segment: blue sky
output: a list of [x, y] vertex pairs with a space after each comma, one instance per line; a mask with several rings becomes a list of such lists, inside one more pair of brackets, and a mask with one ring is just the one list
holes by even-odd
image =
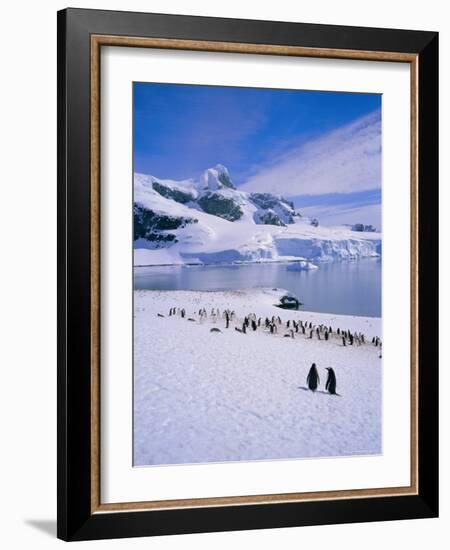
[[248, 191], [267, 191], [285, 195], [293, 199], [297, 207], [308, 215], [316, 215], [324, 224], [366, 222], [381, 228], [381, 95], [365, 94], [162, 84], [134, 83], [134, 170], [164, 179], [185, 179], [198, 176], [205, 169], [220, 163], [227, 167], [236, 186]]

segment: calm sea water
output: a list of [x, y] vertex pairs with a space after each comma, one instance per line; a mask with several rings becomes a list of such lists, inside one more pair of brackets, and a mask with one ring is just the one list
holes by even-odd
[[381, 317], [381, 261], [377, 259], [366, 259], [357, 261], [328, 263], [320, 264], [319, 269], [299, 272], [289, 271], [286, 263], [234, 265], [194, 266], [162, 266], [134, 268], [134, 288], [152, 290], [224, 290], [259, 287], [284, 288], [295, 294], [304, 304], [301, 309], [319, 312], [354, 315]]

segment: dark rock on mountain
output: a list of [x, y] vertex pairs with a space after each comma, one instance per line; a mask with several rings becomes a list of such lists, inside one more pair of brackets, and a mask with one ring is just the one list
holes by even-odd
[[[295, 214], [294, 206], [291, 201], [287, 201], [281, 197], [268, 193], [251, 193], [249, 196], [250, 201], [259, 208], [263, 210], [268, 210], [276, 214], [277, 218], [282, 222], [282, 225], [295, 223], [293, 217]], [[256, 223], [270, 223], [262, 221], [258, 222], [255, 218]], [[272, 223], [272, 225], [281, 225], [278, 223]]]
[[194, 200], [196, 198], [192, 194], [169, 187], [159, 182], [155, 181], [152, 184], [153, 189], [163, 196], [163, 197], [171, 199], [181, 204], [185, 204]]
[[260, 210], [254, 213], [254, 219], [255, 223], [260, 224], [272, 225], [281, 226], [286, 226], [286, 225], [273, 210], [261, 211]]
[[232, 198], [226, 197], [218, 193], [211, 192], [207, 192], [200, 197], [197, 202], [204, 212], [220, 217], [229, 221], [235, 221], [241, 218], [243, 214], [243, 212], [237, 203]]
[[172, 216], [167, 214], [160, 214], [146, 208], [139, 204], [135, 203], [133, 212], [134, 222], [134, 241], [141, 238], [157, 244], [160, 243], [160, 246], [177, 243], [176, 235], [167, 231], [183, 228], [188, 224], [199, 222], [194, 218], [188, 218]]

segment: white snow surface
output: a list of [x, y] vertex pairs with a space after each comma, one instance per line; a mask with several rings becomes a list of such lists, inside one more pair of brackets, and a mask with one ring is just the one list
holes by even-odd
[[[323, 226], [313, 227], [309, 218], [294, 217], [295, 223], [281, 226], [254, 223], [261, 211], [250, 199], [248, 193], [224, 186], [218, 179], [218, 173], [228, 174], [225, 167], [219, 165], [213, 169], [207, 170], [199, 180], [192, 179], [181, 181], [164, 180], [138, 173], [134, 174], [134, 202], [156, 213], [199, 220], [169, 232], [176, 234], [178, 242], [167, 247], [156, 247], [155, 243], [140, 239], [134, 242], [134, 266], [197, 263], [259, 262], [264, 261], [308, 260], [315, 262], [364, 258], [381, 256], [381, 234], [373, 232], [354, 232], [347, 226], [327, 227]], [[169, 188], [191, 194], [196, 199], [202, 192], [210, 190], [232, 199], [244, 213], [240, 219], [231, 221], [203, 212], [195, 202], [182, 204], [161, 195], [152, 188], [153, 182], [158, 182]]]
[[[381, 453], [381, 368], [380, 349], [371, 344], [372, 337], [381, 333], [381, 319], [285, 310], [273, 306], [286, 291], [281, 289], [247, 289], [223, 292], [183, 291], [134, 291], [134, 466], [155, 465], [365, 455]], [[337, 335], [328, 341], [308, 338], [309, 334], [295, 334], [295, 339], [284, 337], [285, 329], [274, 335], [261, 328], [244, 334], [237, 332], [233, 326], [241, 326], [243, 317], [252, 311], [262, 317], [280, 316], [283, 322], [292, 319], [327, 325], [365, 333], [366, 344], [344, 347]], [[234, 309], [238, 318], [226, 329], [224, 319], [213, 320], [210, 315], [211, 308]], [[313, 361], [318, 366], [320, 385], [316, 393], [307, 390], [306, 377]], [[338, 397], [325, 393], [326, 367], [333, 367], [336, 373]], [[186, 308], [186, 318], [167, 315], [171, 307]], [[198, 309], [205, 307], [208, 312], [208, 320], [199, 323]], [[210, 332], [214, 326], [222, 332]]]

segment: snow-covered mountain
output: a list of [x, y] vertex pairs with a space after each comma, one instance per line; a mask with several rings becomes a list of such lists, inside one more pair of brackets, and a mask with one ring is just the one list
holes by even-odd
[[310, 219], [302, 217], [291, 202], [282, 197], [267, 193], [249, 193], [240, 191], [234, 186], [228, 170], [222, 164], [206, 170], [200, 178], [180, 181], [166, 180], [138, 173], [134, 174], [134, 265], [159, 265], [163, 264], [301, 260], [320, 261], [381, 255], [381, 234], [360, 232], [357, 237], [348, 227], [329, 228], [312, 225]]

